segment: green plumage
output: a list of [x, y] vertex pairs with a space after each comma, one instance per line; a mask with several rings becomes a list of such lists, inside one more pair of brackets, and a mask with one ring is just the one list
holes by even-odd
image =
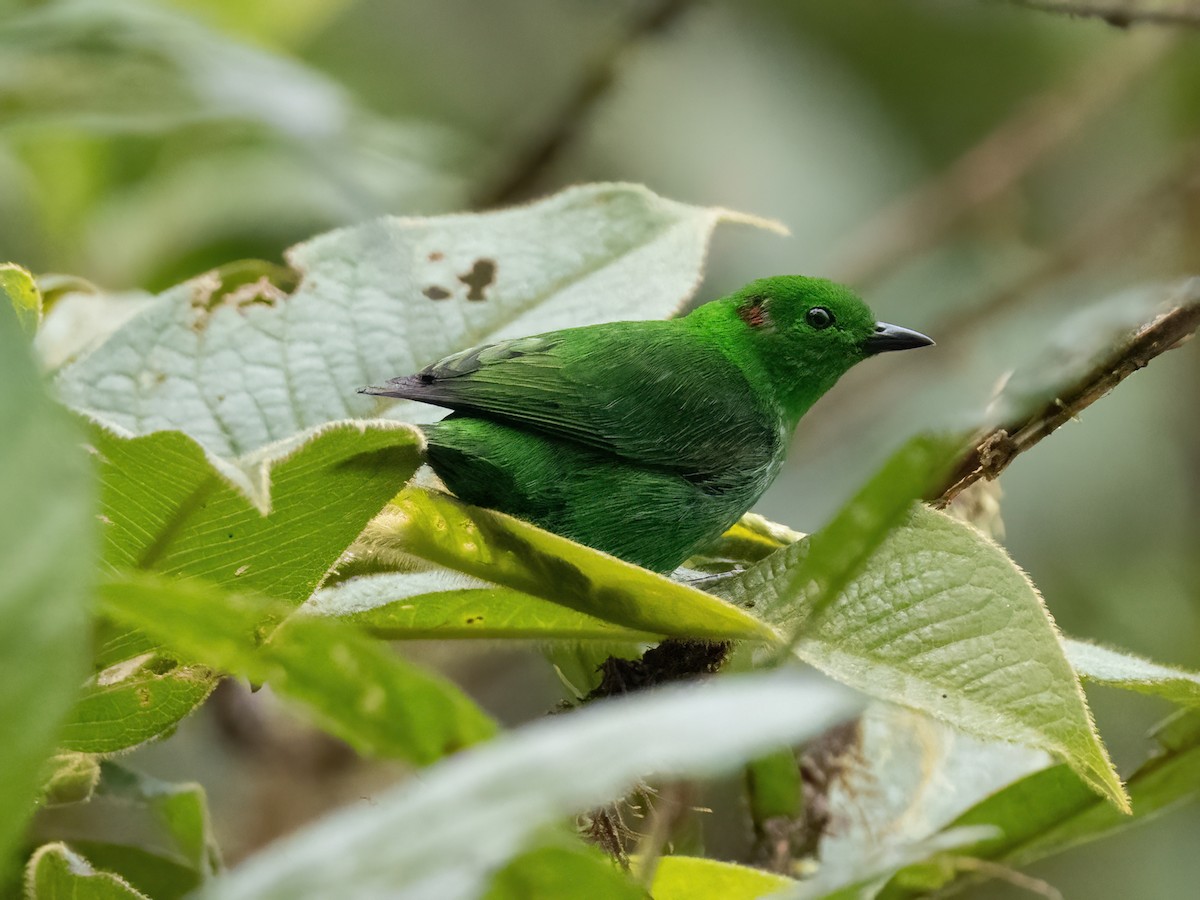
[[510, 513], [580, 542], [657, 571], [672, 571], [704, 543], [718, 536], [754, 504], [780, 472], [792, 431], [805, 411], [854, 364], [879, 351], [931, 344], [928, 338], [895, 326], [877, 325], [868, 307], [849, 290], [826, 280], [785, 275], [753, 282], [731, 296], [703, 305], [686, 317], [665, 321], [621, 322], [563, 330], [471, 349], [365, 392], [417, 400], [455, 410], [448, 418], [427, 428], [429, 463], [446, 485], [464, 501]]

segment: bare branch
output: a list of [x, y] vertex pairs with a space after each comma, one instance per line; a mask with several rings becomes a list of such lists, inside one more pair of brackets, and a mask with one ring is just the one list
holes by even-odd
[[1039, 408], [1018, 420], [1007, 422], [982, 434], [940, 491], [930, 499], [934, 505], [942, 509], [963, 490], [981, 479], [995, 480], [1017, 456], [1029, 449], [1114, 389], [1120, 382], [1148, 364], [1154, 358], [1188, 340], [1200, 326], [1200, 277], [1187, 282], [1171, 308], [1137, 330], [1074, 384]]
[[1026, 174], [1046, 157], [1076, 136], [1083, 127], [1118, 100], [1137, 78], [1148, 71], [1174, 42], [1170, 34], [1140, 43], [1118, 57], [1106, 52], [1084, 64], [1068, 83], [1033, 98], [940, 173], [888, 205], [844, 241], [830, 268], [834, 279], [861, 287], [882, 277], [907, 260], [938, 245], [968, 215], [1011, 192]]
[[1200, 186], [1200, 146], [1191, 145], [1160, 175], [1135, 194], [1082, 217], [1080, 226], [1068, 232], [1050, 247], [1039, 263], [976, 303], [959, 312], [953, 312], [929, 328], [941, 344], [954, 345], [981, 325], [1027, 300], [1039, 290], [1055, 280], [1084, 269], [1097, 261], [1110, 260], [1129, 254], [1157, 232], [1164, 217], [1194, 197]]
[[510, 167], [496, 183], [484, 186], [473, 201], [472, 208], [483, 209], [504, 205], [521, 199], [536, 183], [539, 177], [555, 163], [570, 144], [589, 115], [615, 82], [618, 68], [625, 53], [633, 45], [671, 26], [694, 4], [694, 0], [656, 0], [645, 12], [634, 19], [622, 37], [609, 48], [607, 53], [585, 76], [548, 125], [545, 131], [520, 152]]
[[1113, 26], [1123, 28], [1138, 24], [1150, 24], [1168, 26], [1200, 27], [1200, 4], [1183, 2], [1165, 6], [1130, 0], [1123, 2], [1077, 2], [1073, 0], [1006, 0], [1012, 5], [1027, 9], [1079, 18], [1090, 18], [1102, 20]]

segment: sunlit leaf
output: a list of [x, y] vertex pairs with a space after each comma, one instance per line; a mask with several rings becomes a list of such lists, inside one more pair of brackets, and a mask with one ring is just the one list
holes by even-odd
[[492, 735], [494, 723], [452, 684], [401, 660], [387, 647], [338, 622], [313, 616], [295, 615], [273, 629], [289, 609], [244, 596], [237, 596], [196, 580], [172, 581], [156, 577], [132, 575], [101, 584], [101, 598], [107, 615], [143, 631], [184, 658], [270, 685], [278, 694], [298, 702], [323, 727], [366, 754], [392, 756], [424, 763]]
[[35, 334], [42, 316], [42, 298], [30, 272], [12, 263], [1, 263], [0, 268], [0, 294], [4, 297], [0, 302], [9, 302], [16, 313], [21, 325], [27, 334]]
[[95, 563], [96, 530], [91, 473], [80, 445], [82, 434], [44, 392], [16, 312], [6, 300], [0, 303], [0, 563], [0, 715], [6, 737], [0, 744], [0, 868], [6, 868], [14, 844], [38, 794], [40, 769], [52, 750], [56, 734], [86, 668], [86, 613]]
[[208, 454], [190, 438], [177, 432], [160, 432], [138, 438], [124, 438], [96, 426], [91, 439], [99, 465], [104, 533], [104, 558], [112, 567], [148, 568], [172, 574], [195, 575], [226, 586], [259, 591], [298, 603], [306, 598], [348, 545], [419, 465], [421, 440], [416, 431], [398, 423], [336, 423], [234, 461]]
[[720, 639], [745, 638], [768, 642], [777, 639], [774, 631], [751, 615], [708, 594], [545, 531], [509, 516], [467, 505], [446, 494], [410, 487], [368, 529], [359, 544], [376, 554], [409, 554], [487, 583], [526, 593], [635, 632]]
[[651, 892], [655, 900], [750, 900], [774, 894], [795, 883], [790, 878], [750, 867], [710, 859], [681, 856], [667, 856], [657, 861]]
[[391, 573], [355, 578], [318, 591], [303, 608], [304, 612], [346, 619], [380, 637], [393, 640], [443, 638], [529, 638], [587, 640], [654, 640], [655, 634], [626, 628], [533, 595], [480, 582], [471, 587], [454, 587], [454, 575], [443, 571]]

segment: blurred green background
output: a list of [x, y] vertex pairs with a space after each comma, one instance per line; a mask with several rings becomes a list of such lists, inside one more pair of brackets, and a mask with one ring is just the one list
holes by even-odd
[[[976, 0], [814, 0], [808, 3], [560, 0], [389, 2], [385, 0], [175, 0], [171, 2], [0, 2], [0, 255], [38, 272], [78, 275], [108, 290], [158, 290], [213, 266], [249, 256], [278, 260], [284, 248], [318, 232], [381, 214], [428, 214], [516, 203], [582, 180], [636, 180], [673, 199], [725, 206], [783, 220], [790, 238], [731, 228], [718, 232], [700, 301], [766, 274], [797, 272], [843, 278], [859, 288], [883, 319], [923, 330], [940, 341], [937, 350], [858, 368], [805, 420], [784, 473], [758, 510], [803, 531], [813, 530], [905, 435], [926, 424], [960, 421], [982, 408], [1005, 373], [1042, 353], [1051, 337], [1069, 344], [1079, 309], [1200, 270], [1200, 31], [1143, 26], [1126, 29]], [[1200, 348], [1167, 354], [1016, 464], [1002, 481], [1005, 545], [1040, 587], [1063, 630], [1176, 664], [1200, 669]], [[220, 840], [230, 861], [331, 804], [352, 801], [396, 774], [386, 767], [366, 767], [231, 687], [184, 726], [174, 740], [140, 751], [133, 763], [168, 778], [199, 778], [211, 792]], [[1032, 868], [1071, 898], [1186, 897], [1200, 881], [1200, 813], [1188, 807], [1131, 833]], [[460, 645], [407, 648], [442, 665], [509, 723], [535, 717], [554, 703], [557, 686], [534, 651]], [[1120, 765], [1144, 755], [1146, 729], [1168, 710], [1143, 697], [1093, 693], [1100, 728]], [[976, 896], [1018, 897], [1018, 888], [992, 884]]]

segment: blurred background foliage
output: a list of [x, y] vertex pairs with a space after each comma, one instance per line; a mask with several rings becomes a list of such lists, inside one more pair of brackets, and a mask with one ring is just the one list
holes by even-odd
[[[1000, 380], [1053, 332], [1068, 346], [1078, 309], [1140, 286], [1200, 272], [1200, 30], [1077, 19], [981, 0], [753, 0], [749, 2], [542, 0], [391, 2], [384, 0], [73, 0], [0, 3], [0, 255], [38, 272], [77, 275], [107, 290], [158, 290], [211, 267], [251, 256], [278, 261], [284, 248], [318, 232], [381, 214], [429, 214], [515, 203], [581, 180], [635, 180], [670, 198], [780, 218], [793, 232], [787, 239], [728, 229], [718, 237], [700, 301], [761, 275], [800, 271], [844, 279], [859, 288], [882, 317], [937, 337], [937, 351], [856, 370], [805, 420], [784, 473], [758, 510], [797, 529], [812, 531], [907, 432], [980, 410]], [[1200, 664], [1200, 355], [1193, 347], [1166, 356], [1015, 465], [1003, 479], [1005, 544], [1036, 581], [1063, 630], [1193, 669]], [[164, 777], [200, 778], [210, 793], [221, 843], [230, 862], [328, 805], [355, 798], [395, 775], [387, 766], [366, 767], [329, 741], [292, 738], [297, 726], [229, 687], [173, 740], [141, 751], [133, 762]], [[1184, 897], [1200, 878], [1200, 815], [1193, 808], [1033, 869], [1073, 897]], [[507, 722], [535, 717], [553, 704], [556, 686], [533, 652], [457, 646], [409, 648], [443, 665]], [[1145, 729], [1164, 709], [1141, 697], [1094, 694], [1099, 725], [1120, 765], [1143, 752]], [[978, 896], [1018, 897], [1018, 889], [998, 884]]]

